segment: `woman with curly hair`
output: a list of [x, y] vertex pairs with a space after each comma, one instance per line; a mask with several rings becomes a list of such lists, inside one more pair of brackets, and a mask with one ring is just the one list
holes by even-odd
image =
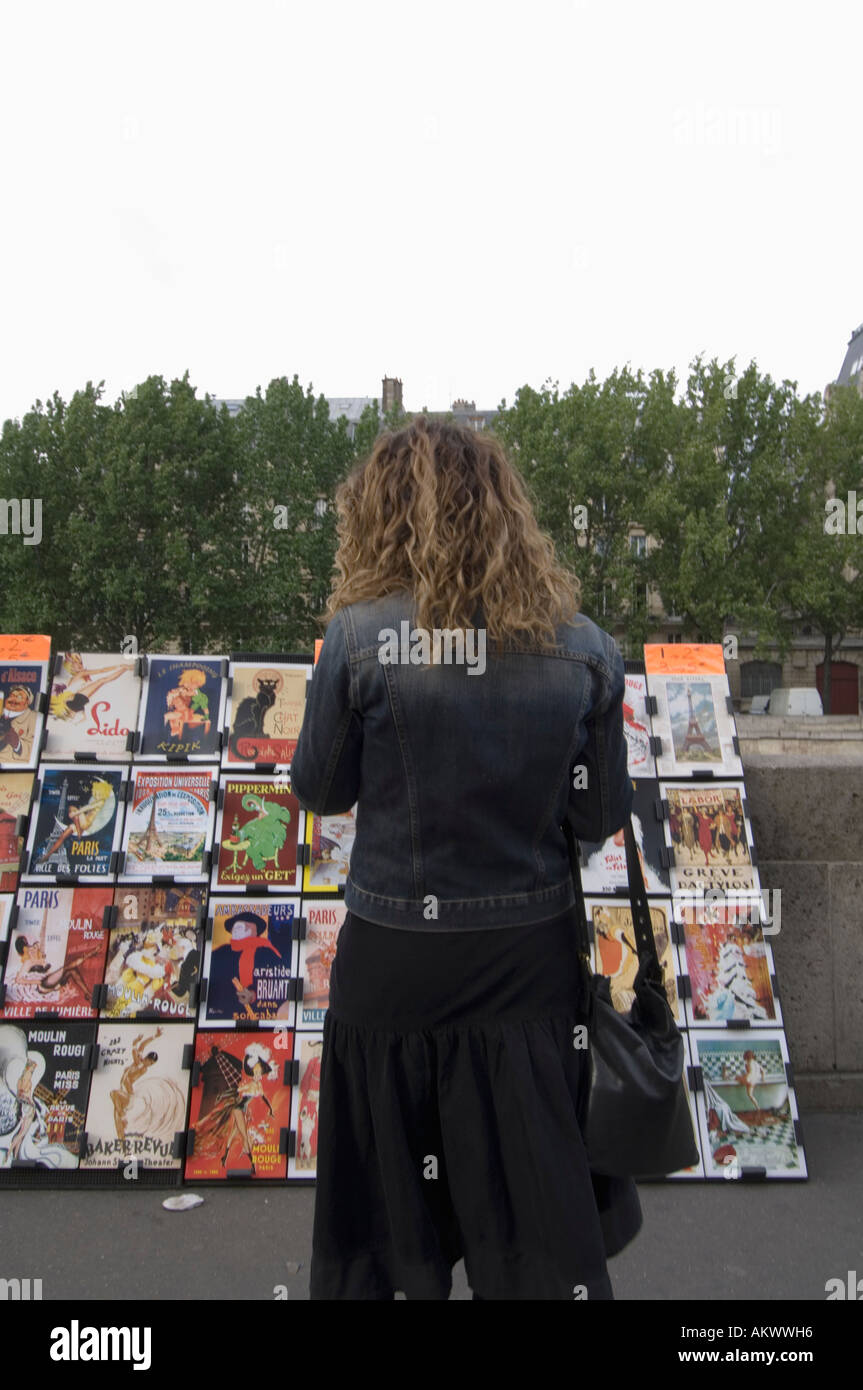
[[579, 611], [579, 581], [556, 561], [553, 543], [538, 527], [526, 485], [496, 436], [420, 417], [401, 430], [384, 432], [336, 491], [339, 574], [324, 614], [327, 624], [291, 769], [292, 789], [305, 809], [328, 816], [356, 808], [356, 833], [345, 890], [346, 913], [333, 962], [321, 1060], [318, 1160], [311, 1279], [313, 1299], [448, 1298], [454, 1263], [463, 1258], [475, 1299], [612, 1299], [606, 1260], [634, 1238], [642, 1219], [634, 1182], [593, 1175], [582, 1139], [590, 1059], [574, 1042], [587, 1003], [575, 944], [574, 895], [563, 822], [584, 840], [601, 841], [626, 823], [633, 805], [622, 716], [625, 668], [613, 639]]

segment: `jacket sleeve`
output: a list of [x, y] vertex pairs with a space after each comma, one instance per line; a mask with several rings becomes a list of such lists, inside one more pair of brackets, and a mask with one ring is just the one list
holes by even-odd
[[311, 681], [299, 737], [290, 772], [292, 790], [305, 810], [321, 815], [335, 814], [350, 810], [358, 800], [363, 733], [361, 713], [354, 707], [350, 664], [343, 618], [339, 610], [328, 626]]
[[603, 842], [629, 821], [635, 792], [627, 767], [627, 744], [623, 729], [623, 701], [625, 690], [624, 664], [619, 650], [611, 635], [604, 634], [607, 640], [606, 656], [613, 674], [600, 699], [589, 712], [584, 724], [585, 736], [575, 761], [586, 769], [586, 785], [579, 788], [570, 783], [568, 817], [577, 838], [594, 843]]

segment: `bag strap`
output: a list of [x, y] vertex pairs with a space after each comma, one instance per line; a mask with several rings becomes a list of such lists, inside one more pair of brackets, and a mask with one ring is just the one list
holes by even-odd
[[[639, 968], [644, 971], [644, 977], [663, 985], [663, 976], [654, 939], [648, 903], [631, 818], [624, 829], [630, 904]], [[589, 939], [580, 867], [573, 828], [568, 813], [562, 825], [566, 838], [575, 893], [576, 938], [578, 953], [584, 964], [589, 967], [590, 956]]]
[[576, 942], [578, 954], [583, 964], [589, 971], [590, 959], [590, 945], [583, 893], [580, 868], [574, 833], [568, 815], [562, 823], [567, 842], [571, 873], [575, 889]]
[[589, 1033], [594, 1031], [596, 1002], [594, 992], [591, 986], [590, 945], [576, 844], [573, 830], [567, 815], [563, 823], [569, 855], [571, 872], [575, 889], [575, 935], [577, 954], [581, 976], [581, 1000], [579, 1016], [585, 1020]]
[[644, 970], [646, 978], [652, 978], [664, 988], [663, 974], [657, 953], [647, 898], [631, 818], [625, 826], [624, 837], [626, 852], [630, 902], [640, 968]]

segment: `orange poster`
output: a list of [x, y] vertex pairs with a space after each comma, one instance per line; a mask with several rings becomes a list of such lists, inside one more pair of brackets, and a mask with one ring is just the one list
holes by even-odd
[[27, 634], [2, 634], [0, 638], [0, 660], [10, 661], [25, 660], [46, 660], [50, 659], [51, 643], [51, 636]]
[[644, 644], [645, 671], [647, 676], [662, 674], [696, 674], [700, 673], [725, 674], [725, 665], [723, 647], [721, 643], [711, 644], [668, 643], [664, 644]]

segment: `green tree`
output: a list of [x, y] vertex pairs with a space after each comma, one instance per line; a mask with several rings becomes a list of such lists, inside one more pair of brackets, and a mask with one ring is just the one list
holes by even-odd
[[[789, 577], [784, 590], [789, 608], [798, 620], [815, 627], [824, 637], [823, 705], [826, 714], [832, 711], [832, 664], [849, 630], [863, 628], [863, 535], [855, 529], [855, 516], [847, 510], [848, 493], [853, 491], [863, 503], [863, 400], [855, 386], [833, 387], [829, 400], [817, 419], [813, 409], [807, 417], [810, 465], [805, 479], [803, 515], [789, 541]], [[837, 526], [831, 516], [835, 508], [826, 501], [830, 495], [842, 503]]]
[[140, 650], [157, 650], [177, 643], [183, 652], [219, 650], [224, 600], [223, 574], [211, 558], [229, 533], [230, 517], [227, 503], [234, 462], [231, 430], [212, 403], [198, 398], [187, 374], [167, 386], [162, 376], [152, 376], [106, 413], [105, 429], [81, 470], [75, 504], [69, 519], [68, 540], [82, 613], [74, 637], [80, 644], [116, 647], [123, 638], [134, 635]]
[[733, 359], [721, 366], [716, 359], [705, 365], [699, 357], [692, 366], [680, 406], [675, 441], [658, 482], [647, 496], [643, 520], [657, 543], [646, 564], [667, 612], [677, 613], [701, 641], [720, 642], [731, 622], [756, 635], [756, 651], [764, 653], [771, 638], [787, 645], [788, 631], [782, 615], [782, 585], [788, 574], [788, 544], [803, 507], [801, 481], [805, 474], [805, 431], [795, 427], [798, 404], [794, 383], [776, 384], [752, 363], [739, 375]]
[[405, 427], [412, 417], [397, 400], [382, 416], [379, 403], [375, 400], [364, 407], [354, 431], [354, 459], [365, 458], [371, 451], [378, 436], [385, 431], [397, 431]]
[[674, 437], [674, 375], [655, 371], [648, 382], [625, 367], [599, 383], [592, 371], [582, 387], [572, 384], [562, 396], [557, 383], [538, 392], [523, 385], [509, 410], [502, 405], [493, 427], [508, 449], [526, 485], [541, 525], [552, 538], [559, 558], [580, 577], [583, 610], [604, 626], [623, 625], [625, 646], [640, 647], [650, 627], [644, 588], [649, 577], [646, 561], [629, 546], [630, 524], [642, 522], [648, 498], [663, 468]]
[[220, 559], [235, 595], [230, 605], [230, 630], [248, 651], [310, 651], [319, 632], [317, 617], [331, 585], [336, 540], [332, 496], [354, 453], [344, 417], [331, 423], [326, 399], [302, 388], [296, 374], [291, 381], [284, 377], [272, 380], [263, 397], [260, 390], [246, 400], [234, 422], [237, 445], [237, 474], [232, 496], [234, 542], [229, 556]]
[[[67, 644], [84, 636], [90, 629], [92, 615], [100, 610], [103, 580], [98, 568], [92, 567], [92, 536], [87, 536], [81, 548], [76, 519], [96, 461], [103, 454], [110, 425], [110, 411], [98, 404], [102, 389], [88, 382], [84, 390], [76, 392], [68, 406], [57, 393], [43, 405], [39, 399], [20, 421], [6, 420], [0, 442], [0, 485], [4, 498], [31, 499], [41, 510], [41, 534], [38, 545], [24, 544], [22, 536], [5, 536], [0, 547], [0, 582], [3, 594], [2, 626], [5, 632], [45, 632], [57, 643]], [[95, 502], [107, 512], [110, 504], [97, 498]]]

